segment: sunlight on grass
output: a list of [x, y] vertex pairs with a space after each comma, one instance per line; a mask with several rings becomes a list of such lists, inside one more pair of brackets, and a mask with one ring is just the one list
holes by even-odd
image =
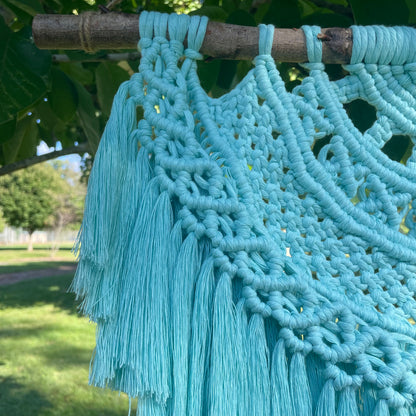
[[65, 292], [73, 276], [65, 276], [29, 281], [0, 288], [0, 383], [0, 415], [26, 416], [30, 415], [45, 416], [125, 416], [128, 412], [128, 399], [116, 392], [106, 391], [88, 386], [88, 373], [89, 363], [94, 344], [95, 327], [85, 318], [79, 317], [74, 306], [74, 296]]
[[[41, 263], [60, 262], [63, 264], [76, 261], [76, 256], [71, 252], [73, 244], [67, 243], [60, 246], [59, 250], [51, 250], [51, 245], [35, 245], [32, 252], [27, 251], [27, 246], [23, 245], [4, 246], [0, 246], [0, 273], [7, 273], [16, 271], [20, 271], [19, 268], [28, 269], [39, 269], [54, 266], [54, 264], [43, 264]], [[16, 270], [12, 267], [16, 266]], [[60, 264], [55, 264], [56, 266]]]

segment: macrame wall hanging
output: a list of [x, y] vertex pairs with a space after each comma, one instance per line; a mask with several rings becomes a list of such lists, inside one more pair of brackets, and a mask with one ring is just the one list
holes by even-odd
[[[232, 91], [217, 99], [210, 98], [201, 87], [195, 70], [208, 19], [204, 18], [142, 12], [140, 19], [140, 70], [120, 87], [91, 172], [84, 220], [79, 239], [79, 265], [72, 289], [82, 298], [82, 309], [97, 325], [96, 347], [91, 368], [91, 384], [122, 391], [138, 400], [137, 415], [214, 416], [416, 416], [416, 226], [416, 152], [411, 155], [405, 165], [391, 160], [380, 150], [393, 134], [416, 136], [416, 30], [408, 28], [354, 27], [351, 64], [344, 66], [350, 75], [330, 82], [321, 61], [322, 45], [317, 38], [319, 27], [303, 27], [307, 43], [309, 76], [291, 92], [287, 91], [270, 54], [274, 28], [260, 24], [259, 55], [254, 59], [255, 67]], [[362, 134], [348, 117], [342, 105], [357, 99], [365, 100], [377, 109], [377, 121]], [[310, 147], [325, 136], [330, 139], [316, 157]], [[145, 115], [140, 120], [135, 112], [142, 107]]]

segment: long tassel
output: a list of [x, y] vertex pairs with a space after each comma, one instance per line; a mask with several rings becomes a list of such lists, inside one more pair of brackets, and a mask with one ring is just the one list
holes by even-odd
[[192, 336], [190, 352], [190, 366], [189, 377], [187, 414], [192, 415], [200, 415], [207, 414], [207, 385], [209, 370], [209, 347], [211, 343], [212, 333], [212, 307], [214, 294], [215, 284], [213, 268], [213, 257], [209, 257], [203, 262], [196, 286], [193, 311], [192, 316]]
[[337, 416], [359, 416], [355, 390], [351, 387], [345, 387], [339, 394], [338, 412]]
[[137, 406], [136, 416], [166, 416], [166, 406], [159, 403], [152, 398], [147, 397], [143, 398], [139, 398]]
[[76, 252], [81, 248], [81, 256], [92, 263], [98, 268], [104, 267], [107, 262], [112, 238], [112, 232], [116, 227], [119, 216], [120, 199], [119, 195], [122, 188], [129, 148], [128, 139], [136, 120], [136, 111], [134, 106], [127, 102], [128, 90], [129, 86], [127, 82], [121, 85], [113, 101], [112, 111], [101, 140], [100, 145], [95, 157], [94, 164], [89, 181], [82, 228], [74, 248]]
[[[152, 206], [155, 190], [155, 185], [152, 180], [142, 204], [135, 229], [135, 236], [130, 245], [126, 258], [127, 273], [122, 277], [123, 283], [121, 287], [122, 295], [114, 332], [110, 332], [110, 337], [104, 340], [112, 351], [111, 357], [117, 360], [117, 378], [114, 383], [116, 388], [124, 391], [132, 397], [149, 396], [163, 404], [171, 394], [170, 380], [171, 376], [171, 358], [169, 306], [169, 298], [170, 258], [173, 244], [166, 244], [166, 239], [170, 234], [172, 226], [172, 215], [169, 195], [165, 192], [158, 197], [152, 210]], [[151, 215], [147, 212], [150, 207]]]
[[375, 408], [372, 416], [390, 416], [390, 413], [388, 405], [386, 401], [387, 400], [379, 400]]
[[310, 389], [305, 366], [305, 357], [299, 352], [295, 352], [292, 356], [289, 373], [289, 383], [294, 413], [292, 414], [295, 416], [312, 416], [312, 405]]
[[[128, 376], [129, 371], [134, 374], [129, 368], [124, 367], [128, 361], [126, 352], [130, 330], [127, 326], [130, 324], [129, 315], [123, 316], [122, 313], [126, 313], [126, 308], [129, 303], [133, 287], [138, 285], [137, 274], [141, 259], [135, 255], [143, 239], [144, 230], [149, 224], [152, 212], [159, 194], [157, 182], [154, 178], [147, 186], [141, 202], [137, 220], [133, 230], [129, 248], [124, 255], [126, 259], [126, 265], [135, 269], [129, 274], [125, 273], [119, 277], [117, 284], [119, 291], [118, 296], [113, 289], [112, 295], [120, 297], [120, 309], [117, 314], [104, 321], [100, 320], [97, 330], [95, 354], [92, 360], [90, 375], [90, 383], [100, 387], [110, 386], [115, 389], [130, 383], [133, 375]], [[97, 292], [101, 282], [97, 282], [98, 287], [93, 296], [85, 298], [84, 302], [89, 302], [88, 308], [91, 312], [94, 307], [93, 301], [99, 296]], [[123, 371], [117, 371], [123, 366]], [[133, 398], [138, 394], [131, 394]]]
[[407, 408], [403, 408], [403, 407], [401, 408], [396, 410], [396, 413], [395, 411], [394, 416], [410, 416], [409, 409]]
[[249, 349], [249, 364], [248, 390], [250, 393], [250, 415], [262, 415], [266, 416], [270, 415], [270, 387], [269, 364], [269, 352], [266, 339], [263, 317], [259, 314], [254, 314], [250, 320], [248, 329]]
[[[237, 380], [237, 387], [239, 394], [237, 406], [237, 414], [242, 416], [250, 414], [251, 404], [253, 397], [249, 387], [250, 361], [249, 357], [250, 355], [250, 351], [248, 336], [249, 331], [246, 311], [243, 298], [236, 304], [236, 345], [239, 351], [239, 355], [237, 357], [237, 369], [238, 373]], [[232, 281], [234, 286], [236, 281]]]
[[190, 233], [183, 243], [177, 259], [174, 275], [172, 280], [171, 299], [171, 319], [173, 334], [173, 410], [173, 414], [178, 415], [185, 415], [186, 413], [188, 388], [189, 346], [191, 339], [191, 332], [192, 310], [194, 291], [195, 285], [200, 267], [200, 257], [198, 249], [198, 242], [194, 234]]
[[144, 192], [152, 174], [149, 162], [148, 153], [142, 148], [135, 159], [126, 162], [128, 166], [121, 196], [121, 206], [123, 207], [118, 227], [113, 234], [113, 241], [110, 249], [112, 261], [101, 270], [92, 263], [81, 257], [75, 278], [70, 289], [78, 293], [85, 291], [86, 283], [89, 287], [80, 306], [83, 313], [89, 315], [91, 319], [95, 321], [113, 316], [118, 307], [120, 290], [119, 289], [120, 280], [113, 277], [120, 275], [123, 268], [124, 259], [133, 231], [135, 221]]
[[281, 416], [294, 415], [294, 412], [292, 404], [292, 398], [290, 393], [287, 360], [285, 350], [285, 344], [283, 340], [279, 340], [276, 345], [273, 352], [271, 368], [271, 390], [272, 416]]
[[315, 416], [336, 416], [335, 403], [335, 392], [332, 378], [325, 383], [323, 388], [319, 399], [317, 405], [316, 409]]
[[224, 272], [219, 279], [215, 293], [213, 312], [213, 335], [211, 349], [211, 369], [209, 399], [209, 414], [213, 416], [237, 416], [238, 401], [240, 394], [238, 390], [238, 355], [244, 353], [239, 348], [236, 330], [236, 317], [235, 308], [232, 299], [231, 276]]
[[361, 388], [359, 398], [360, 398], [359, 407], [362, 408], [362, 416], [372, 416], [376, 405], [376, 394], [373, 387], [370, 385], [366, 383], [364, 383]]
[[310, 353], [305, 357], [305, 361], [311, 394], [312, 400], [312, 410], [314, 415], [315, 413], [317, 404], [321, 394], [326, 379], [324, 374], [325, 366], [321, 359], [316, 355], [314, 353]]
[[[272, 318], [266, 318], [264, 321], [265, 331], [268, 349], [272, 356], [275, 347], [278, 340], [278, 336], [280, 328], [276, 320]], [[271, 360], [269, 364], [271, 365]]]

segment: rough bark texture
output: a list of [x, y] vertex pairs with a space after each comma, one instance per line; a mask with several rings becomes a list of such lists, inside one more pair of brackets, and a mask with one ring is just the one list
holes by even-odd
[[[139, 38], [139, 15], [110, 12], [103, 14], [89, 12], [79, 15], [36, 15], [33, 21], [33, 35], [36, 45], [41, 49], [80, 49], [91, 52], [103, 49], [136, 49]], [[258, 29], [254, 27], [248, 27], [215, 22], [209, 22], [204, 41], [201, 48], [201, 53], [215, 58], [241, 60], [253, 59], [258, 53]], [[301, 29], [275, 29], [272, 57], [281, 62], [306, 62], [307, 58], [304, 34]], [[322, 29], [323, 55], [323, 63], [349, 63], [352, 49], [352, 35], [350, 29], [336, 28]]]

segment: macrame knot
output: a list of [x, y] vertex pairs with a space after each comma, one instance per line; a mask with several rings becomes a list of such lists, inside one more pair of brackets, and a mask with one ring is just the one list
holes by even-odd
[[321, 28], [318, 26], [307, 26], [305, 25], [300, 28], [303, 30], [305, 36], [307, 52], [308, 60], [310, 62], [301, 65], [310, 70], [323, 70], [324, 66], [322, 62], [322, 41], [316, 36], [321, 33]]
[[416, 29], [408, 27], [363, 26], [352, 26], [353, 44], [351, 60], [351, 64], [355, 64], [363, 62], [367, 64], [390, 65], [401, 65], [414, 62], [416, 57], [416, 50], [413, 46], [416, 41]]
[[91, 18], [98, 13], [92, 12], [84, 12], [80, 14], [79, 27], [79, 31], [80, 41], [82, 49], [89, 53], [94, 53], [95, 49], [91, 45]]

